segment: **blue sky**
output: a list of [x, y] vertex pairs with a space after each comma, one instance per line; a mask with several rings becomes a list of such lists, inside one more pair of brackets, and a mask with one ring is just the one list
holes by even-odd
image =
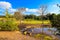
[[[2, 10], [4, 9], [2, 7], [6, 8], [6, 6], [8, 7], [10, 12], [14, 12], [16, 10], [16, 8], [19, 8], [19, 7], [25, 7], [27, 9], [28, 12], [27, 12], [28, 15], [29, 13], [36, 13], [37, 10], [39, 8], [40, 5], [47, 5], [48, 8], [47, 9], [48, 9], [48, 12], [51, 12], [51, 13], [60, 13], [59, 11], [59, 8], [56, 6], [56, 4], [60, 4], [60, 0], [0, 0], [0, 5], [1, 7], [0, 7], [0, 14], [3, 12]], [[1, 3], [2, 2], [2, 4]], [[3, 5], [2, 5], [3, 4]]]
[[13, 8], [23, 7], [32, 8], [38, 8], [38, 6], [43, 4], [48, 5], [52, 4], [53, 3], [59, 2], [59, 0], [0, 0], [0, 1], [4, 1], [9, 2], [11, 3]]

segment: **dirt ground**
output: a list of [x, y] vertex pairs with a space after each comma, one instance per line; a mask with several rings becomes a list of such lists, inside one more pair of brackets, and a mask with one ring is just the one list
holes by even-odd
[[0, 31], [0, 40], [39, 40], [35, 38], [29, 36], [23, 35], [18, 31]]

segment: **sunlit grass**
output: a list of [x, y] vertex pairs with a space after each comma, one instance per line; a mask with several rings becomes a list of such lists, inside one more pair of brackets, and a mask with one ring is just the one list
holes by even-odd
[[[29, 21], [25, 20], [24, 19], [24, 23], [27, 24], [42, 24], [42, 20], [27, 20]], [[48, 20], [43, 20], [43, 24], [50, 24], [52, 23]]]
[[37, 34], [33, 36], [36, 38], [40, 38], [38, 39], [42, 38], [41, 39], [43, 38], [45, 40], [52, 40], [54, 39], [50, 36], [43, 34]]
[[[42, 24], [42, 20], [36, 20], [28, 19], [24, 19], [26, 20], [22, 20], [24, 24]], [[52, 23], [48, 20], [43, 20], [43, 24], [50, 24]], [[19, 21], [14, 18], [9, 18], [16, 21], [13, 21], [18, 24], [21, 22]], [[0, 18], [0, 20], [7, 20], [4, 18]]]

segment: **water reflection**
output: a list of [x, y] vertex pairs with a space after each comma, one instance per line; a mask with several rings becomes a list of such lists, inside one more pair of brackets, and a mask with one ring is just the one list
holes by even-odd
[[37, 34], [42, 33], [42, 29], [43, 29], [43, 33], [50, 35], [52, 35], [58, 30], [55, 28], [25, 28], [27, 29], [23, 29], [22, 32], [23, 32], [27, 31], [28, 33]]
[[[51, 35], [54, 34], [57, 29], [55, 28], [43, 28], [43, 33]], [[42, 33], [42, 28], [34, 28], [30, 30], [34, 30], [33, 31], [32, 33]]]

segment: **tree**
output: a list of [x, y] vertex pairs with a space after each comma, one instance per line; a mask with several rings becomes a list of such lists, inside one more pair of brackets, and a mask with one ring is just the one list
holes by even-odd
[[20, 25], [23, 18], [23, 15], [22, 14], [25, 10], [25, 8], [18, 8], [16, 12], [14, 13], [14, 17], [18, 20], [20, 20]]
[[8, 9], [6, 9], [5, 14], [6, 19], [11, 18], [13, 18], [13, 15], [9, 14]]
[[55, 23], [56, 21], [55, 26], [59, 31], [60, 33], [60, 14], [57, 15], [57, 21], [56, 19]]
[[19, 30], [15, 22], [16, 21], [9, 18], [10, 14], [9, 15], [8, 9], [6, 9], [5, 14], [5, 19], [4, 17], [1, 21], [0, 19], [0, 31], [12, 31]]
[[57, 6], [58, 7], [60, 8], [60, 5], [58, 3]]
[[40, 7], [38, 13], [39, 13], [41, 17], [42, 23], [43, 25], [43, 18], [47, 8], [47, 6], [43, 5], [41, 6]]
[[57, 15], [54, 13], [50, 14], [45, 15], [49, 18], [50, 22], [51, 20], [52, 27], [54, 27], [58, 29], [60, 32], [60, 14], [57, 14]]
[[[60, 15], [59, 17], [60, 14], [58, 14], [57, 19], [58, 20], [57, 24], [57, 28], [59, 31], [60, 33], [60, 20], [59, 22], [60, 18], [59, 19]], [[58, 7], [60, 8], [60, 5], [58, 3], [57, 6]], [[59, 9], [59, 11], [60, 11], [60, 10]]]
[[21, 13], [17, 11], [17, 12], [14, 13], [14, 17], [18, 20], [21, 20], [22, 18], [22, 17]]
[[20, 14], [20, 18], [21, 16], [20, 20], [24, 19], [23, 18], [23, 12], [27, 11], [26, 10], [26, 8], [19, 8], [17, 9]]
[[7, 10], [6, 8], [5, 15], [5, 16], [8, 21], [9, 15], [8, 8]]
[[43, 5], [41, 6], [40, 7], [38, 13], [42, 15], [39, 16], [41, 16], [42, 24], [41, 23], [42, 27], [42, 32], [43, 34], [43, 29], [44, 31], [43, 26], [43, 18], [45, 11], [46, 13], [47, 6]]

